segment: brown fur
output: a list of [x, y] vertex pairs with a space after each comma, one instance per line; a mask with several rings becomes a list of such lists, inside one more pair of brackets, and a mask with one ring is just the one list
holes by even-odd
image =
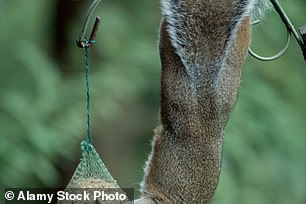
[[[221, 166], [223, 138], [223, 130], [235, 104], [240, 83], [242, 67], [244, 63], [249, 43], [249, 29], [250, 25], [247, 8], [252, 0], [239, 1], [235, 0], [175, 0], [168, 1], [181, 18], [174, 24], [166, 11], [160, 29], [160, 55], [162, 67], [161, 88], [161, 124], [157, 129], [152, 143], [154, 148], [147, 164], [145, 176], [142, 186], [143, 197], [135, 203], [193, 203], [206, 204], [210, 203], [218, 183]], [[170, 36], [174, 34], [172, 25], [177, 27], [176, 36]]]

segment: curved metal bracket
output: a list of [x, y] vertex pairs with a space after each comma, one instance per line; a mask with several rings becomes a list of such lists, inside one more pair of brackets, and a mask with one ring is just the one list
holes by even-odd
[[[271, 61], [277, 59], [283, 55], [287, 50], [289, 46], [290, 42], [290, 37], [292, 33], [293, 35], [299, 44], [303, 53], [305, 61], [306, 59], [306, 40], [303, 39], [304, 35], [306, 35], [306, 32], [304, 27], [300, 28], [300, 32], [301, 36], [299, 34], [292, 23], [284, 10], [281, 6], [278, 0], [270, 0], [281, 19], [285, 25], [287, 29], [287, 42], [284, 48], [279, 52], [275, 55], [270, 57], [264, 57], [257, 54], [249, 47], [249, 53], [254, 57], [257, 59], [264, 61]], [[260, 20], [258, 20], [251, 24], [253, 25], [256, 24], [260, 22]]]

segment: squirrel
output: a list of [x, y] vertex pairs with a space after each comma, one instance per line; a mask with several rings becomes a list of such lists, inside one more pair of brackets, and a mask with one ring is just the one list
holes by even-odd
[[159, 45], [161, 64], [161, 78], [160, 123], [155, 130], [155, 135], [152, 142], [152, 151], [146, 164], [144, 178], [141, 185], [141, 197], [132, 203], [138, 204], [210, 204], [218, 184], [221, 169], [224, 129], [232, 113], [237, 97], [240, 86], [241, 76], [249, 45], [250, 37], [251, 18], [262, 16], [267, 7], [270, 7], [268, 0], [161, 0], [163, 15], [160, 27], [159, 38]]
[[141, 185], [142, 198], [135, 200], [135, 204], [180, 203], [207, 204], [211, 203], [220, 176], [222, 155], [223, 137], [224, 128], [230, 116], [235, 104], [240, 85], [242, 69], [246, 57], [250, 39], [250, 20], [253, 12], [257, 5], [267, 4], [268, 0], [161, 0], [163, 18], [160, 26], [159, 43], [160, 56], [162, 69], [161, 76], [160, 124], [155, 130], [155, 135], [152, 142], [152, 152], [146, 164], [144, 179]]

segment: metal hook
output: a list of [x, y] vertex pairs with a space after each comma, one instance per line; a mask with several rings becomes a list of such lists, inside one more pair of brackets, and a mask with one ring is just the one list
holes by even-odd
[[[255, 53], [249, 47], [249, 53], [254, 57], [260, 60], [265, 61], [269, 61], [277, 59], [283, 55], [287, 50], [289, 46], [290, 42], [290, 35], [293, 34], [293, 35], [299, 44], [302, 50], [304, 57], [305, 61], [306, 59], [306, 41], [302, 38], [305, 34], [303, 30], [304, 26], [303, 28], [300, 28], [300, 32], [302, 36], [302, 37], [299, 35], [294, 26], [291, 22], [289, 18], [284, 10], [281, 6], [278, 0], [270, 0], [274, 7], [277, 12], [285, 25], [287, 29], [287, 42], [285, 46], [280, 52], [275, 55], [271, 57], [263, 57]], [[258, 20], [253, 24], [257, 24], [259, 22]]]
[[78, 40], [76, 41], [77, 45], [79, 48], [90, 47], [94, 41], [96, 34], [97, 31], [99, 27], [100, 21], [100, 17], [97, 16], [90, 36], [89, 40], [86, 39], [86, 32], [89, 22], [90, 18], [92, 15], [95, 9], [100, 2], [102, 0], [94, 0], [89, 9], [80, 33]]

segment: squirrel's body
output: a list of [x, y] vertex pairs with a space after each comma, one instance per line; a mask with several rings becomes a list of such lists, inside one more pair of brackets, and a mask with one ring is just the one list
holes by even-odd
[[156, 129], [153, 141], [153, 149], [147, 164], [142, 189], [143, 197], [135, 203], [193, 203], [206, 204], [210, 203], [218, 183], [221, 167], [223, 136], [224, 128], [235, 104], [240, 83], [242, 67], [244, 63], [249, 43], [250, 23], [250, 14], [257, 0], [162, 0], [163, 18], [160, 31], [160, 55], [162, 67], [161, 86], [161, 102], [160, 125]]

